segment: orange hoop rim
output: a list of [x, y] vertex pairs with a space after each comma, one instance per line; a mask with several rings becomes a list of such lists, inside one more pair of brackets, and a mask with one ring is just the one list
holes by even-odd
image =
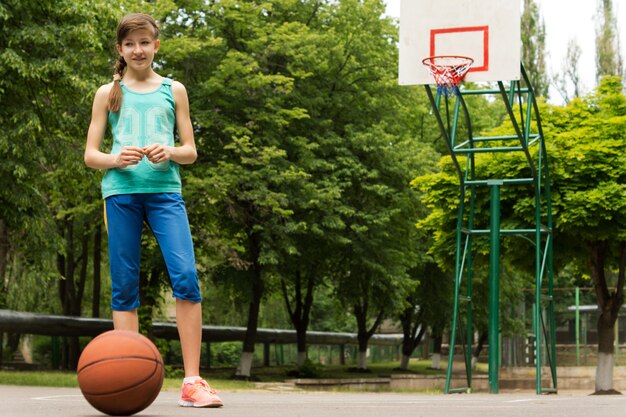
[[427, 68], [430, 74], [433, 76], [435, 83], [438, 87], [438, 92], [443, 90], [446, 94], [456, 92], [458, 95], [457, 86], [462, 81], [474, 62], [474, 58], [458, 55], [436, 55], [424, 58], [422, 62]]
[[[474, 63], [474, 59], [470, 57], [458, 55], [433, 55], [435, 56], [430, 56], [423, 59], [422, 63], [427, 66], [433, 66], [431, 65], [449, 67], [461, 65], [470, 65], [470, 66]], [[438, 64], [433, 61], [438, 59], [459, 59], [463, 61], [463, 62], [456, 65], [450, 64]]]

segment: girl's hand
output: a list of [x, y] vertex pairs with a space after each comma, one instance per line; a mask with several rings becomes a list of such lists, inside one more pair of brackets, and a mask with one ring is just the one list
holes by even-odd
[[115, 166], [119, 168], [124, 168], [129, 166], [138, 164], [144, 156], [144, 152], [141, 148], [132, 146], [124, 146], [121, 151], [121, 152], [115, 155]]
[[172, 147], [162, 145], [162, 144], [155, 143], [150, 145], [143, 148], [143, 152], [150, 162], [155, 163], [159, 163], [164, 162], [171, 159], [172, 153]]

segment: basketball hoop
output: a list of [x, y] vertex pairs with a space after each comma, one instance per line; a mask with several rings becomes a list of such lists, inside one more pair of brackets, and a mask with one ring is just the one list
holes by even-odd
[[429, 72], [433, 77], [438, 87], [438, 93], [443, 92], [447, 96], [450, 94], [456, 94], [458, 90], [458, 83], [462, 81], [474, 62], [473, 58], [462, 56], [430, 56], [421, 61], [427, 68]]

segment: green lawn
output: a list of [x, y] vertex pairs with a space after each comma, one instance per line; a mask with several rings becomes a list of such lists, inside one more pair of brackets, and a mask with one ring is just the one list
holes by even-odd
[[[77, 379], [75, 372], [47, 371], [6, 371], [0, 371], [0, 385], [52, 386], [57, 387], [78, 387]], [[348, 378], [373, 378], [386, 377], [399, 372], [395, 369], [398, 365], [397, 361], [396, 362], [378, 363], [369, 365], [369, 372], [356, 372], [349, 366], [332, 365], [315, 367], [319, 378], [329, 379]], [[262, 389], [262, 385], [251, 381], [241, 381], [233, 379], [234, 369], [217, 369], [203, 372], [203, 376], [219, 390], [245, 390]], [[296, 377], [287, 375], [294, 367], [284, 366], [282, 367], [253, 368], [252, 375], [257, 382], [276, 383], [295, 378]], [[429, 369], [430, 361], [411, 361], [409, 373], [425, 375], [444, 374], [445, 363], [442, 363], [442, 370]], [[164, 382], [164, 389], [173, 390], [180, 388], [181, 380], [179, 376], [171, 377], [167, 376]]]
[[[78, 387], [77, 378], [75, 372], [47, 371], [0, 371], [0, 385], [44, 386], [53, 387]], [[250, 390], [256, 388], [254, 382], [238, 381], [230, 379], [217, 379], [211, 381], [215, 386], [223, 390]], [[180, 389], [181, 381], [179, 378], [166, 378], [163, 385], [163, 389], [170, 390]]]

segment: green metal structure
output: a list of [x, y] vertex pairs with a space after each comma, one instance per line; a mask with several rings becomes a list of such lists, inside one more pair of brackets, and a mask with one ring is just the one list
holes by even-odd
[[[456, 89], [456, 94], [447, 94], [440, 89], [434, 93], [430, 86], [425, 86], [434, 114], [458, 175], [460, 186], [460, 194], [456, 235], [456, 248], [453, 322], [450, 334], [450, 349], [445, 387], [445, 393], [472, 391], [471, 347], [473, 336], [472, 315], [473, 305], [472, 280], [475, 240], [488, 235], [490, 248], [489, 265], [489, 389], [491, 393], [499, 393], [500, 343], [500, 239], [510, 236], [519, 236], [534, 244], [535, 286], [533, 313], [533, 331], [537, 394], [556, 392], [557, 388], [552, 256], [553, 240], [549, 169], [542, 127], [535, 95], [522, 65], [520, 81], [497, 82], [497, 88], [476, 90]], [[477, 137], [472, 130], [472, 114], [465, 98], [471, 95], [486, 95], [491, 102], [501, 101], [515, 133], [508, 136]], [[525, 186], [534, 194], [535, 208], [535, 222], [518, 229], [502, 229], [500, 218], [500, 193], [504, 188]], [[521, 153], [527, 162], [530, 176], [501, 178], [478, 178], [476, 174], [476, 156], [481, 153]], [[467, 386], [451, 388], [456, 346], [462, 346]], [[490, 201], [489, 219], [477, 218], [476, 201], [479, 192], [489, 191]], [[541, 378], [544, 367], [549, 368], [548, 378]], [[476, 228], [481, 225], [489, 225], [489, 229]], [[542, 385], [547, 379], [549, 387]]]

